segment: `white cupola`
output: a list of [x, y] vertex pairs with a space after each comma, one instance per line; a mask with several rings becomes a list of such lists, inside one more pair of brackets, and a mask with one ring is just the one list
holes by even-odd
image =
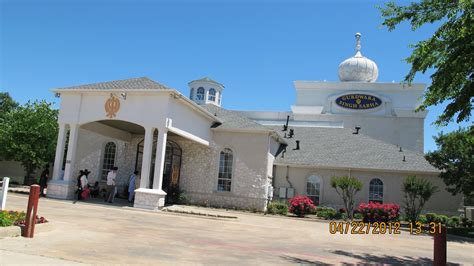
[[375, 62], [363, 56], [360, 51], [361, 47], [360, 41], [361, 33], [355, 33], [356, 41], [356, 53], [354, 56], [347, 59], [342, 62], [339, 66], [338, 74], [340, 81], [347, 82], [376, 82], [378, 75], [378, 68]]
[[212, 104], [216, 105], [220, 107], [222, 99], [222, 92], [224, 88], [224, 85], [211, 79], [206, 77], [200, 79], [194, 80], [188, 83], [188, 85], [190, 88], [190, 99], [200, 105], [205, 104]]

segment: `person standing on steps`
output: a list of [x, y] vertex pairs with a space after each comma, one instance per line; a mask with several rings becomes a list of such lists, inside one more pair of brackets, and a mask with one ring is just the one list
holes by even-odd
[[116, 182], [116, 178], [118, 167], [114, 166], [111, 171], [108, 172], [107, 177], [107, 196], [105, 200], [106, 201], [110, 202], [108, 203], [113, 203], [113, 202], [115, 195]]

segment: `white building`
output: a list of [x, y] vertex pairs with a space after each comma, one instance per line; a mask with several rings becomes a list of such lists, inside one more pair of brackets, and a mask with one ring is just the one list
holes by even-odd
[[[270, 198], [288, 198], [298, 194], [305, 194], [321, 205], [338, 206], [343, 204], [329, 183], [331, 176], [354, 175], [363, 181], [364, 187], [357, 197], [358, 202], [378, 201], [402, 203], [401, 183], [406, 176], [415, 174], [429, 179], [442, 189], [427, 204], [427, 209], [444, 212], [454, 212], [460, 206], [461, 198], [452, 196], [444, 190], [444, 183], [437, 177], [438, 171], [426, 162], [423, 156], [423, 128], [426, 112], [414, 112], [420, 103], [425, 84], [402, 85], [395, 83], [377, 83], [378, 66], [360, 53], [360, 34], [357, 34], [356, 54], [339, 65], [339, 82], [295, 81], [296, 101], [289, 112], [233, 111], [221, 108], [224, 86], [208, 77], [189, 82], [190, 94], [189, 99], [177, 91], [146, 78], [138, 78], [56, 89], [55, 93], [61, 97], [59, 121], [60, 126], [53, 178], [48, 187], [48, 197], [71, 198], [74, 192], [75, 180], [79, 170], [86, 168], [92, 171], [91, 181], [99, 181], [103, 186], [107, 171], [114, 166], [118, 166], [119, 193], [125, 187], [129, 176], [134, 170], [139, 170], [141, 177], [140, 187], [136, 191], [135, 208], [158, 209], [164, 206], [165, 200], [172, 201], [174, 192], [181, 189], [190, 203], [212, 206], [264, 210]], [[59, 172], [65, 166], [63, 178]]]

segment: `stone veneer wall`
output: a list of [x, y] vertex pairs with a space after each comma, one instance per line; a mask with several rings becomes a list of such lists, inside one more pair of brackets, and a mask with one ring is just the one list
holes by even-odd
[[[183, 151], [180, 181], [180, 187], [183, 191], [189, 203], [207, 206], [244, 209], [263, 211], [266, 207], [267, 199], [268, 180], [267, 175], [268, 165], [268, 135], [260, 134], [224, 133], [214, 133], [214, 140], [209, 147], [204, 146], [191, 141], [180, 138], [170, 139], [176, 141], [181, 147]], [[230, 148], [233, 152], [234, 160], [231, 192], [221, 192], [217, 191], [218, 168], [220, 151], [226, 148]]]
[[132, 135], [130, 141], [121, 140], [84, 129], [79, 129], [78, 144], [76, 156], [77, 161], [75, 165], [73, 178], [75, 182], [80, 169], [87, 169], [92, 172], [89, 175], [89, 183], [93, 184], [95, 181], [99, 181], [102, 187], [106, 185], [106, 180], [101, 180], [101, 175], [103, 160], [103, 156], [106, 143], [111, 141], [116, 144], [116, 155], [115, 164], [119, 169], [117, 173], [117, 178], [118, 192], [122, 193], [128, 184], [129, 176], [133, 173], [135, 166], [137, 147], [138, 142], [142, 140], [143, 136]]

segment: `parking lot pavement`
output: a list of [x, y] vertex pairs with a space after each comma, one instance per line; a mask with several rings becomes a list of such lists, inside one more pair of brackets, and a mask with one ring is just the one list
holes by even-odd
[[[329, 224], [294, 218], [284, 218], [233, 212], [237, 219], [217, 219], [160, 212], [140, 211], [125, 207], [66, 201], [40, 198], [38, 213], [51, 221], [53, 229], [37, 233], [33, 239], [17, 237], [0, 239], [0, 251], [8, 256], [2, 257], [2, 265], [16, 263], [29, 264], [36, 255], [46, 259], [61, 259], [58, 263], [115, 264], [241, 264], [247, 265], [308, 263], [325, 264], [354, 263], [431, 264], [433, 241], [432, 237], [424, 235], [414, 236], [404, 232], [399, 235], [333, 235], [329, 233]], [[448, 246], [448, 261], [454, 263], [473, 264], [474, 244], [461, 241], [449, 241]], [[7, 208], [15, 210], [25, 210], [28, 197], [21, 195], [9, 194]], [[25, 256], [11, 256], [17, 253]]]

